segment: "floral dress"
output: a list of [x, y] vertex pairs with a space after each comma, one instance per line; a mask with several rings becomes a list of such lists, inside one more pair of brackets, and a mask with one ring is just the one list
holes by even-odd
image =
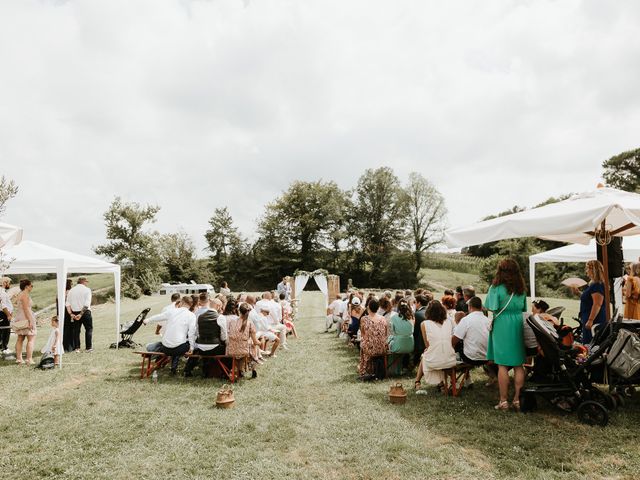
[[361, 327], [364, 331], [360, 346], [360, 362], [358, 367], [358, 371], [360, 375], [370, 374], [374, 373], [374, 369], [372, 359], [376, 356], [385, 355], [387, 351], [387, 344], [388, 328], [386, 318], [378, 315], [372, 318], [368, 316], [364, 316], [361, 321]]
[[230, 315], [226, 316], [227, 322], [227, 348], [226, 355], [238, 358], [249, 357], [251, 353], [251, 333], [256, 331], [253, 323], [247, 320], [244, 332], [241, 331], [242, 321], [238, 316]]

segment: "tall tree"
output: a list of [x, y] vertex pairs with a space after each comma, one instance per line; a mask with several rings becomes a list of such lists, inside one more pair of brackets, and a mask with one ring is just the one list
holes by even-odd
[[[6, 207], [6, 203], [18, 194], [18, 187], [13, 180], [9, 180], [3, 174], [0, 178], [0, 217], [4, 214]], [[5, 256], [0, 247], [0, 272], [4, 272], [11, 264], [11, 259]]]
[[372, 278], [379, 274], [382, 267], [392, 250], [401, 246], [407, 231], [406, 219], [408, 211], [406, 197], [399, 180], [390, 167], [382, 167], [377, 169], [367, 169], [360, 178], [356, 190], [355, 205], [351, 212], [349, 229], [352, 240], [355, 244], [360, 246], [365, 261], [370, 262]]
[[603, 176], [608, 185], [620, 189], [627, 191], [640, 193], [640, 148], [634, 150], [623, 152], [603, 162], [604, 171]]
[[107, 243], [94, 248], [96, 254], [105, 256], [122, 265], [125, 279], [138, 285], [145, 294], [150, 294], [158, 285], [162, 272], [162, 259], [159, 251], [158, 236], [157, 232], [149, 232], [145, 230], [146, 224], [155, 222], [157, 213], [161, 208], [157, 206], [142, 206], [136, 202], [124, 203], [120, 197], [116, 197], [113, 201], [104, 215], [107, 232]]
[[326, 182], [320, 181], [312, 182], [294, 181], [287, 191], [267, 206], [265, 215], [258, 225], [262, 243], [267, 242], [285, 250], [294, 253], [299, 260], [299, 267], [303, 269], [312, 269], [317, 267], [318, 258], [317, 253], [322, 250], [326, 250], [328, 245], [334, 245], [340, 223], [343, 219], [346, 194], [339, 188], [335, 182]]
[[13, 180], [8, 180], [3, 174], [0, 178], [0, 217], [4, 214], [6, 207], [6, 203], [11, 199], [17, 195], [18, 191], [18, 187]]
[[240, 235], [226, 206], [222, 208], [216, 208], [212, 216], [209, 221], [210, 229], [205, 233], [205, 237], [208, 247], [216, 261], [220, 261], [229, 254], [232, 246], [240, 241]]
[[199, 281], [199, 279], [193, 278], [194, 273], [196, 270], [196, 261], [195, 246], [191, 238], [184, 232], [180, 232], [162, 235], [159, 245], [161, 258], [169, 280], [180, 282], [188, 282], [191, 280]]
[[442, 243], [444, 239], [445, 224], [447, 211], [443, 197], [433, 184], [418, 173], [412, 172], [409, 176], [409, 181], [405, 188], [406, 200], [408, 206], [415, 260], [415, 269], [418, 273], [422, 268], [424, 252]]

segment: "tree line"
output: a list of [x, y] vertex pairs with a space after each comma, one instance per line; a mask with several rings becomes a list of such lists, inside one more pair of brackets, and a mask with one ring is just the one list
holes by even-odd
[[108, 257], [123, 267], [123, 293], [134, 298], [155, 291], [161, 280], [168, 281], [208, 283], [216, 284], [224, 280], [239, 290], [256, 290], [271, 286], [276, 279], [299, 270], [311, 271], [321, 268], [341, 276], [343, 282], [350, 278], [355, 285], [366, 287], [413, 287], [418, 283], [423, 265], [423, 253], [443, 242], [447, 213], [444, 198], [433, 184], [419, 173], [411, 173], [403, 184], [390, 167], [365, 170], [353, 189], [343, 190], [333, 181], [293, 181], [285, 191], [266, 206], [264, 213], [256, 225], [257, 239], [252, 242], [241, 234], [226, 205], [215, 208], [209, 221], [209, 228], [204, 234], [208, 252], [208, 258], [198, 258], [193, 240], [184, 232], [160, 234], [151, 228], [161, 207], [127, 202], [116, 196], [104, 215], [108, 242], [95, 248], [95, 253]]

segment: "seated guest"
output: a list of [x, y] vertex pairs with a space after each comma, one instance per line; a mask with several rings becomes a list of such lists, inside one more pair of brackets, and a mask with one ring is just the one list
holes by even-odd
[[447, 312], [447, 318], [455, 324], [456, 310], [456, 297], [444, 295], [441, 299], [441, 303], [445, 308]]
[[447, 312], [444, 306], [438, 301], [432, 301], [429, 305], [426, 311], [426, 319], [422, 324], [422, 332], [425, 345], [425, 350], [422, 356], [421, 364], [418, 370], [415, 382], [416, 390], [420, 390], [422, 380], [429, 384], [436, 385], [443, 383], [446, 390], [447, 388], [447, 379], [444, 370], [452, 367], [456, 365], [456, 356], [452, 344], [453, 323], [447, 316]]
[[350, 322], [347, 331], [348, 334], [351, 339], [356, 339], [360, 326], [360, 320], [364, 313], [364, 309], [361, 303], [361, 300], [359, 296], [354, 296], [351, 300], [350, 313]]
[[[397, 374], [401, 373], [404, 362], [404, 356], [407, 354], [412, 354], [414, 350], [414, 340], [413, 335], [414, 323], [414, 315], [409, 303], [406, 299], [400, 299], [397, 304], [397, 312], [390, 318], [389, 336], [387, 341], [390, 353], [394, 354], [391, 364], [396, 366], [392, 370], [391, 374]], [[403, 357], [403, 362], [399, 361], [398, 356]]]
[[266, 307], [269, 309], [269, 328], [278, 333], [280, 340], [280, 345], [284, 350], [288, 349], [287, 344], [287, 337], [286, 339], [287, 330], [286, 326], [281, 323], [282, 313], [280, 305], [272, 300], [272, 294], [269, 292], [263, 292], [261, 300], [257, 301], [255, 306], [259, 311]]
[[421, 327], [422, 323], [425, 319], [426, 308], [430, 301], [427, 296], [426, 296], [421, 293], [416, 297], [417, 307], [414, 315], [415, 319], [413, 334], [414, 342], [414, 346], [413, 365], [418, 365], [425, 348]]
[[195, 342], [196, 326], [196, 320], [195, 316], [191, 310], [193, 306], [193, 298], [190, 296], [184, 296], [181, 300], [178, 308], [162, 313], [153, 316], [144, 320], [143, 324], [155, 323], [161, 321], [166, 321], [165, 331], [161, 342], [152, 343], [147, 345], [147, 351], [160, 352], [172, 357], [171, 370], [171, 374], [176, 375], [179, 360], [184, 354], [193, 350]]
[[[166, 311], [173, 310], [178, 307], [179, 302], [181, 297], [179, 293], [173, 293], [171, 296], [171, 303], [163, 308], [162, 313], [165, 313]], [[162, 321], [156, 325], [156, 329], [155, 334], [160, 335], [164, 326], [165, 326], [166, 322]]]
[[379, 300], [379, 310], [377, 313], [382, 316], [387, 320], [388, 325], [389, 325], [392, 313], [393, 313], [392, 302], [390, 298], [385, 295]]
[[298, 338], [297, 332], [292, 318], [293, 310], [290, 302], [284, 298], [287, 296], [282, 292], [279, 296], [279, 304], [281, 308], [282, 316], [282, 324], [284, 324], [287, 329], [287, 333], [293, 333], [294, 338]]
[[[249, 314], [252, 309], [247, 303], [243, 303], [236, 309], [235, 301], [231, 301], [227, 304], [233, 306], [228, 309], [230, 313], [225, 315], [227, 323], [227, 355], [240, 359], [254, 358], [251, 346], [259, 344], [256, 334], [255, 326], [249, 320]], [[243, 365], [238, 364], [238, 375], [242, 377], [242, 371]], [[252, 361], [251, 368], [253, 372], [252, 377], [256, 376]]]
[[325, 325], [325, 333], [329, 332], [330, 328], [335, 324], [340, 323], [343, 305], [344, 305], [340, 294], [337, 294], [333, 302], [329, 305], [327, 309], [327, 313]]
[[198, 303], [194, 313], [195, 313], [196, 317], [199, 317], [199, 315], [209, 310], [209, 304], [210, 300], [209, 295], [207, 292], [201, 292], [198, 296]]
[[[220, 315], [218, 311], [221, 305], [219, 300], [215, 299], [210, 301], [209, 307], [197, 317], [196, 332], [196, 337], [193, 354], [203, 357], [209, 357], [219, 355], [225, 355], [226, 347], [225, 341], [222, 338], [222, 330], [218, 320]], [[193, 370], [198, 363], [198, 358], [190, 357], [187, 362], [184, 373], [185, 377], [191, 377]], [[202, 376], [206, 377], [207, 366], [209, 363], [206, 358], [202, 358]]]
[[[486, 364], [486, 354], [488, 341], [490, 320], [482, 313], [482, 300], [478, 297], [473, 297], [468, 302], [468, 309], [469, 313], [455, 326], [451, 340], [452, 345], [457, 353], [458, 352], [463, 363], [475, 366]], [[467, 372], [466, 381], [467, 386], [471, 386], [472, 382]]]
[[379, 303], [375, 298], [369, 301], [367, 315], [363, 316], [360, 327], [361, 334], [360, 355], [360, 361], [358, 369], [360, 375], [373, 374], [374, 370], [372, 361], [375, 356], [385, 355], [387, 350], [387, 344], [388, 328], [386, 319], [377, 313], [379, 309]]
[[[248, 302], [247, 303], [253, 307], [249, 315], [249, 319], [254, 325], [256, 329], [256, 336], [258, 339], [259, 345], [258, 358], [260, 359], [262, 354], [275, 358], [278, 347], [280, 343], [278, 332], [270, 328], [270, 310], [269, 306], [262, 304], [260, 308], [255, 308], [255, 298], [250, 295], [247, 298]], [[270, 353], [266, 352], [267, 344], [270, 340], [272, 343], [272, 347]]]

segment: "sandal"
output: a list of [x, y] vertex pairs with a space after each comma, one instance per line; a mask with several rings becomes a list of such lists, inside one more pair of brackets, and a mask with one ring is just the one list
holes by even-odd
[[501, 401], [496, 405], [494, 407], [495, 410], [504, 411], [508, 411], [509, 409], [509, 403], [506, 401]]
[[520, 410], [520, 404], [519, 400], [513, 400], [512, 403], [512, 407], [514, 411], [519, 412]]
[[415, 381], [414, 384], [414, 388], [417, 392], [417, 390], [421, 390], [421, 382], [419, 381]]

